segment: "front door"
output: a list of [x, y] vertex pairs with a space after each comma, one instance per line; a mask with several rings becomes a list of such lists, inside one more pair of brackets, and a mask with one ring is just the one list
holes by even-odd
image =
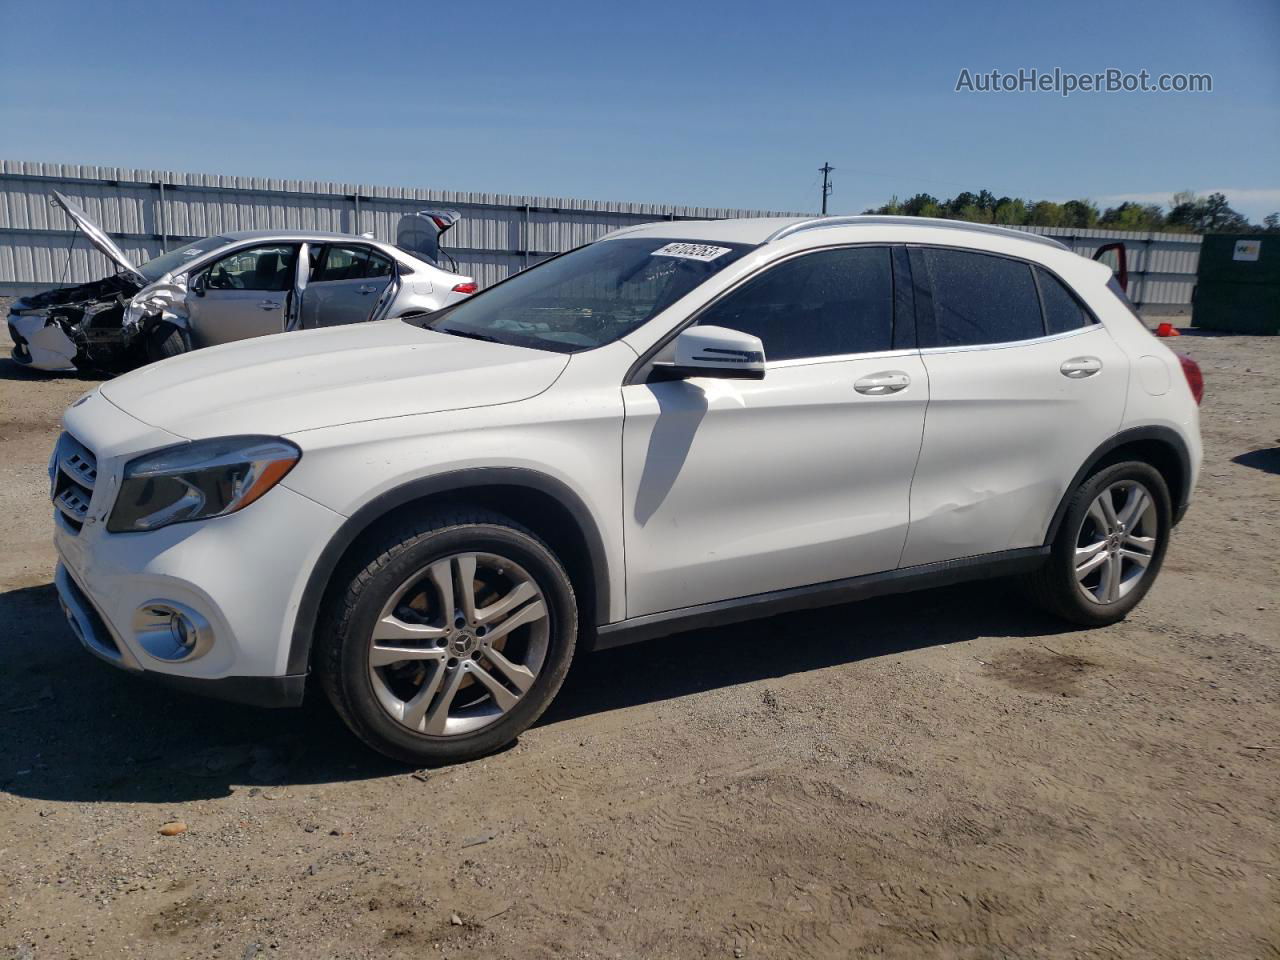
[[1042, 545], [1051, 518], [1073, 476], [1094, 450], [1119, 429], [1124, 409], [1128, 378], [1127, 358], [1107, 332], [1052, 272], [1026, 261], [960, 249], [925, 247], [910, 249], [912, 275], [925, 292], [917, 294], [921, 351], [930, 381], [930, 398], [920, 459], [912, 485], [910, 532], [902, 563], [904, 567]]
[[359, 244], [331, 244], [326, 246], [314, 266], [302, 299], [301, 326], [306, 329], [362, 322], [369, 319], [393, 275], [394, 265], [389, 258], [367, 246]]
[[763, 381], [698, 378], [675, 382], [642, 382], [624, 386], [624, 515], [628, 616], [637, 616], [897, 568], [907, 532], [910, 483], [920, 445], [928, 387], [909, 316], [900, 316], [896, 338], [891, 248], [862, 246], [813, 252], [781, 262], [710, 305], [696, 322], [751, 332], [763, 341], [768, 370]]
[[288, 303], [294, 284], [297, 244], [268, 244], [238, 250], [216, 261], [194, 278], [186, 301], [192, 347], [203, 347], [284, 331]]

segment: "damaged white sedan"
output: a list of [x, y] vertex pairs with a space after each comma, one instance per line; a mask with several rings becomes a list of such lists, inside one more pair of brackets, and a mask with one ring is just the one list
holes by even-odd
[[431, 313], [467, 297], [478, 288], [473, 279], [438, 265], [452, 259], [440, 249], [440, 238], [459, 218], [455, 212], [426, 211], [401, 218], [395, 245], [361, 237], [305, 230], [235, 232], [196, 240], [140, 265], [134, 265], [110, 236], [70, 199], [56, 192], [53, 197], [94, 245], [121, 269], [116, 274], [85, 284], [54, 289], [12, 302], [7, 319], [13, 344], [12, 359], [21, 365], [48, 371], [118, 372], [194, 349], [269, 334]]

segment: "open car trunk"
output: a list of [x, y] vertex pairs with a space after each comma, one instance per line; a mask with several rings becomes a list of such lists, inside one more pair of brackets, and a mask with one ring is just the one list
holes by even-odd
[[443, 249], [442, 239], [444, 234], [455, 226], [461, 215], [455, 211], [441, 211], [425, 210], [402, 216], [397, 225], [395, 245], [407, 252], [426, 259], [437, 266], [457, 273], [457, 264]]

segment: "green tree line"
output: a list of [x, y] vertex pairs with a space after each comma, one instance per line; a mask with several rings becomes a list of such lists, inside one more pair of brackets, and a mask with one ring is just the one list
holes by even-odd
[[966, 191], [944, 201], [926, 193], [919, 193], [902, 202], [895, 197], [881, 207], [869, 209], [863, 213], [946, 218], [972, 222], [1016, 226], [1027, 225], [1082, 228], [1101, 227], [1121, 230], [1208, 233], [1280, 232], [1280, 212], [1270, 213], [1261, 224], [1250, 224], [1248, 219], [1230, 207], [1224, 194], [1214, 192], [1202, 198], [1189, 191], [1174, 194], [1167, 210], [1162, 205], [1127, 202], [1101, 210], [1090, 200], [1071, 200], [1061, 203], [1049, 201], [1029, 201], [1019, 197], [995, 196], [990, 190], [974, 193]]

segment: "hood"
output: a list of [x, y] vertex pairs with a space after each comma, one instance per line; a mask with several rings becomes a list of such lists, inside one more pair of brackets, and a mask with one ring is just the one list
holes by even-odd
[[10, 306], [11, 312], [23, 312], [108, 299], [121, 295], [131, 296], [139, 291], [140, 285], [133, 277], [116, 274], [106, 278], [75, 286], [59, 287], [16, 300]]
[[91, 219], [78, 205], [58, 191], [53, 191], [53, 202], [67, 213], [98, 250], [110, 259], [121, 269], [145, 284], [145, 279], [123, 251], [98, 224]]
[[279, 334], [195, 351], [145, 367], [103, 384], [100, 391], [112, 403], [143, 422], [191, 439], [241, 434], [287, 434], [341, 424], [515, 402], [541, 393], [554, 382], [569, 361], [567, 355], [468, 339], [421, 329], [397, 319], [378, 322]]

